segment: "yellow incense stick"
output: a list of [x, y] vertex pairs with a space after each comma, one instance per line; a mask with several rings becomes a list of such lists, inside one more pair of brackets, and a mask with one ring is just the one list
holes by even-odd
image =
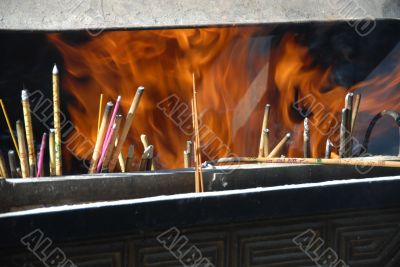
[[3, 102], [1, 98], [0, 100], [0, 104], [5, 118], [11, 135], [13, 142], [19, 158], [21, 158], [20, 155], [18, 147], [13, 131], [11, 127], [7, 113]]
[[61, 176], [62, 174], [62, 157], [61, 134], [61, 125], [60, 96], [59, 77], [59, 73], [56, 65], [54, 65], [53, 72], [52, 71], [53, 91], [53, 109], [55, 136], [55, 156], [56, 172], [56, 176]]
[[99, 132], [101, 121], [102, 110], [103, 94], [100, 94], [99, 108], [98, 117], [98, 126], [97, 133]]

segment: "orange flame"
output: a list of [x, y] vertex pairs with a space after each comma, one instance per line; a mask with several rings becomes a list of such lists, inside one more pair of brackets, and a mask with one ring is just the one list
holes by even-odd
[[[192, 97], [192, 73], [196, 72], [199, 113], [202, 126], [201, 141], [205, 158], [216, 158], [233, 154], [244, 156], [257, 155], [264, 104], [270, 103], [272, 107], [270, 125], [272, 135], [270, 143], [274, 146], [287, 131], [292, 133], [293, 138], [288, 151], [288, 156], [302, 156], [302, 121], [292, 103], [299, 102], [298, 107], [310, 110], [312, 153], [314, 157], [323, 155], [327, 135], [322, 134], [333, 130], [333, 136], [337, 136], [338, 130], [334, 127], [335, 120], [340, 122], [340, 111], [343, 106], [345, 94], [349, 91], [354, 91], [370, 86], [371, 96], [363, 100], [360, 112], [365, 112], [373, 115], [383, 109], [375, 94], [375, 88], [380, 92], [398, 87], [400, 76], [398, 67], [389, 75], [372, 79], [347, 89], [337, 85], [331, 79], [331, 68], [323, 68], [316, 65], [307, 48], [297, 43], [293, 34], [286, 34], [277, 46], [263, 51], [251, 41], [261, 33], [267, 35], [261, 27], [177, 29], [106, 32], [84, 43], [74, 44], [65, 41], [60, 34], [49, 34], [49, 38], [60, 51], [64, 59], [65, 76], [62, 84], [75, 98], [78, 104], [69, 104], [69, 112], [72, 120], [81, 131], [94, 142], [97, 131], [98, 98], [101, 92], [107, 100], [114, 100], [118, 95], [122, 95], [121, 110], [126, 114], [137, 87], [142, 84], [146, 89], [127, 140], [124, 153], [130, 144], [135, 144], [136, 158], [144, 151], [140, 142], [140, 134], [146, 134], [151, 144], [155, 146], [158, 165], [165, 168], [182, 167], [186, 141], [191, 139], [190, 101]], [[394, 107], [399, 101], [399, 94], [390, 93], [384, 107]], [[75, 153], [85, 154], [77, 147]]]

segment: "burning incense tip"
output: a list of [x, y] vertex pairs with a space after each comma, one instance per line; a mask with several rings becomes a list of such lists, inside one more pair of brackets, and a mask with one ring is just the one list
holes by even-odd
[[289, 133], [287, 133], [282, 139], [275, 147], [268, 156], [268, 158], [273, 158], [278, 156], [281, 150], [284, 146], [290, 139], [291, 138], [291, 134]]
[[143, 93], [145, 88], [143, 86], [139, 86], [137, 89], [137, 93], [143, 94], [141, 93]]
[[58, 74], [59, 73], [58, 70], [57, 66], [55, 63], [52, 71], [52, 74]]
[[28, 91], [26, 90], [22, 90], [21, 93], [21, 99], [23, 100], [27, 100], [29, 97]]

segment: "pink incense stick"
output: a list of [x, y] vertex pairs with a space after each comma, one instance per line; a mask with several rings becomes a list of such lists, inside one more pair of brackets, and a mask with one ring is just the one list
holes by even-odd
[[47, 133], [43, 133], [41, 145], [39, 155], [38, 163], [37, 174], [36, 176], [39, 177], [41, 176], [41, 172], [43, 163], [44, 154], [45, 150], [46, 142]]
[[114, 124], [115, 120], [119, 107], [121, 99], [121, 96], [118, 96], [116, 103], [114, 107], [114, 109], [110, 120], [104, 141], [102, 149], [102, 154], [106, 152], [108, 140], [111, 136], [112, 128]]
[[102, 151], [96, 170], [96, 172], [99, 172], [101, 169], [102, 164], [108, 147], [110, 144], [110, 142], [112, 130], [121, 100], [121, 96], [118, 96], [110, 121], [108, 127], [105, 139], [103, 144]]

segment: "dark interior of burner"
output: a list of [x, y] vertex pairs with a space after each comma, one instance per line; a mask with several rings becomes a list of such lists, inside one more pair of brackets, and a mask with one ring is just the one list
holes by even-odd
[[[310, 52], [316, 60], [315, 64], [332, 67], [334, 82], [346, 87], [350, 87], [356, 83], [364, 80], [374, 69], [392, 50], [400, 41], [400, 25], [399, 21], [384, 20], [378, 21], [375, 30], [367, 36], [362, 37], [355, 32], [354, 28], [350, 27], [347, 22], [317, 22], [256, 25], [261, 28], [263, 33], [253, 38], [262, 38], [270, 35], [274, 35], [273, 45], [277, 45], [284, 34], [290, 32], [294, 34], [300, 42], [309, 48]], [[47, 32], [0, 31], [0, 85], [1, 97], [8, 109], [10, 120], [14, 122], [23, 118], [20, 106], [21, 98], [21, 90], [24, 87], [30, 91], [41, 90], [45, 96], [51, 98], [51, 72], [54, 62], [59, 66], [62, 81], [65, 74], [62, 57], [54, 46], [47, 40]], [[398, 131], [388, 127], [385, 140], [372, 141], [370, 145], [370, 152], [374, 154], [397, 155], [398, 145], [397, 141], [387, 142], [387, 140], [398, 140]], [[0, 137], [1, 135], [0, 146], [3, 151], [8, 151], [13, 145], [4, 117], [0, 115]], [[61, 33], [66, 42], [75, 43], [87, 42], [90, 38], [85, 31], [66, 31]], [[64, 163], [67, 173], [85, 173], [85, 169], [82, 163], [71, 156], [65, 156], [69, 163]], [[68, 115], [68, 105], [73, 105], [74, 100], [67, 90], [61, 90], [61, 108]], [[49, 130], [37, 119], [33, 117], [36, 145], [40, 146], [38, 137], [44, 132]], [[302, 114], [297, 114], [298, 120], [302, 120]], [[323, 90], [330, 90], [329, 85]], [[294, 114], [299, 112], [295, 110], [291, 110]]]

